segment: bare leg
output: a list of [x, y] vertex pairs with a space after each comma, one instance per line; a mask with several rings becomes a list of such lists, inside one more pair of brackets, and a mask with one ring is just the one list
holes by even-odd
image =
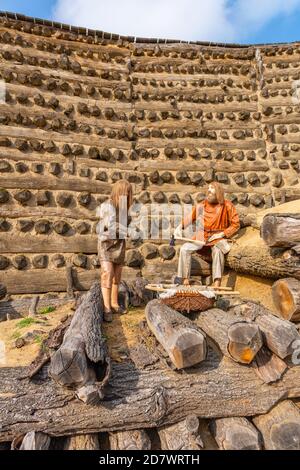
[[110, 315], [111, 309], [111, 295], [113, 275], [113, 263], [107, 261], [103, 261], [101, 264], [101, 289], [103, 298], [104, 306], [104, 319], [107, 321], [111, 321], [111, 313]]

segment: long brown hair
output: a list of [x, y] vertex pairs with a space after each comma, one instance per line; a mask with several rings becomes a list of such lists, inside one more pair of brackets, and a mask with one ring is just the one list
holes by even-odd
[[220, 183], [216, 182], [213, 182], [208, 185], [214, 187], [216, 192], [216, 196], [217, 200], [220, 205], [223, 205], [225, 201], [224, 190]]
[[126, 180], [120, 180], [113, 184], [110, 198], [113, 204], [116, 209], [119, 209], [120, 202], [120, 198], [123, 196], [127, 197], [127, 206], [128, 210], [131, 206], [133, 201], [133, 192], [131, 184]]

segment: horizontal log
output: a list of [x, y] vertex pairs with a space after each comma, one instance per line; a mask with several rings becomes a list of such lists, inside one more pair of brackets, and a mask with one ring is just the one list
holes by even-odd
[[[7, 292], [10, 294], [34, 294], [54, 292], [67, 292], [67, 280], [65, 270], [46, 270], [32, 269], [34, 270], [19, 272], [21, 271], [7, 271], [5, 274], [5, 280], [7, 288]], [[89, 290], [93, 282], [100, 279], [100, 269], [86, 270], [86, 271], [73, 268], [72, 274], [73, 276], [73, 286], [75, 291], [84, 291]], [[125, 267], [122, 276], [124, 280], [131, 280], [135, 279], [138, 270]]]
[[300, 243], [300, 213], [298, 214], [274, 214], [265, 216], [262, 223], [261, 228], [261, 236], [267, 245], [271, 247], [284, 247], [289, 248]]
[[226, 259], [227, 266], [237, 272], [259, 276], [263, 278], [276, 279], [284, 277], [293, 277], [300, 280], [300, 261], [298, 256], [291, 254], [287, 254], [283, 253], [282, 249], [270, 249], [259, 236], [259, 231], [255, 230], [251, 227], [240, 230], [238, 241], [232, 247]]
[[12, 440], [16, 436], [33, 430], [45, 432], [51, 436], [58, 436], [119, 430], [142, 429], [172, 424], [184, 419], [191, 414], [203, 418], [245, 416], [251, 416], [266, 413], [282, 398], [300, 396], [300, 366], [290, 368], [279, 383], [268, 385], [263, 384], [251, 368], [246, 368], [224, 358], [221, 362], [218, 356], [211, 351], [207, 360], [195, 367], [187, 374], [181, 375], [174, 371], [153, 365], [147, 369], [138, 369], [130, 362], [112, 363], [112, 374], [107, 393], [108, 398], [96, 407], [90, 407], [73, 399], [73, 393], [64, 390], [48, 378], [40, 381], [18, 380], [27, 371], [22, 368], [0, 368], [0, 386], [2, 426], [0, 430], [0, 442]]
[[78, 253], [93, 254], [97, 253], [97, 235], [84, 235], [62, 236], [53, 233], [50, 235], [40, 236], [24, 234], [16, 235], [9, 237], [5, 234], [0, 234], [0, 250], [1, 254], [8, 253], [60, 253], [58, 252], [67, 253]]

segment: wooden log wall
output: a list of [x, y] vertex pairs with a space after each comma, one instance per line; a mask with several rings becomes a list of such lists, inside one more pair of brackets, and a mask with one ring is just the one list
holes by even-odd
[[[185, 204], [203, 200], [207, 184], [215, 180], [223, 184], [228, 198], [233, 201], [240, 213], [248, 213], [300, 197], [299, 167], [300, 131], [300, 103], [295, 102], [294, 82], [300, 78], [300, 44], [256, 47], [232, 47], [191, 43], [142, 41], [79, 28], [73, 28], [0, 12], [0, 78], [6, 89], [6, 100], [0, 107], [0, 274], [5, 276], [9, 293], [43, 292], [65, 290], [65, 266], [70, 263], [76, 272], [79, 289], [87, 289], [99, 274], [99, 263], [97, 259], [96, 206], [108, 196], [113, 182], [124, 177], [133, 184], [136, 200], [146, 204], [152, 203]], [[141, 269], [144, 276], [160, 273], [162, 279], [174, 271], [179, 247], [168, 247], [168, 240], [146, 241], [139, 246], [129, 246], [126, 262], [129, 277]], [[28, 282], [23, 280], [28, 271]]]

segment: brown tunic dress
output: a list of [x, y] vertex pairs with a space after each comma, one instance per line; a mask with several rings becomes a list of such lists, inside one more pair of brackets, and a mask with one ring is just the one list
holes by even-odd
[[[100, 263], [103, 261], [108, 261], [117, 264], [125, 264], [126, 242], [125, 238], [119, 238], [121, 234], [126, 228], [118, 222], [118, 214], [112, 210], [110, 201], [106, 201], [100, 205], [100, 209], [98, 213], [100, 218], [100, 223], [98, 231], [98, 256]], [[110, 237], [109, 230], [115, 230], [115, 238]], [[131, 220], [130, 216], [127, 216], [127, 228]]]

